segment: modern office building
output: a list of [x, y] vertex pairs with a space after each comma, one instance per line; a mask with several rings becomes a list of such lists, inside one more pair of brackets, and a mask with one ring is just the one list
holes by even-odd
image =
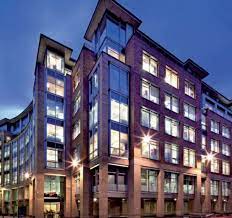
[[86, 41], [76, 60], [72, 58], [72, 49], [43, 35], [40, 38], [35, 70], [35, 78], [32, 102], [21, 114], [12, 119], [4, 119], [0, 121], [0, 162], [0, 213], [5, 214], [25, 214], [40, 217], [79, 217], [83, 218], [94, 217], [130, 217], [136, 218], [145, 217], [182, 216], [186, 214], [232, 213], [231, 147], [232, 143], [232, 100], [228, 99], [204, 82], [209, 73], [190, 59], [184, 62], [179, 59], [139, 30], [142, 21], [114, 0], [99, 0], [84, 37]]

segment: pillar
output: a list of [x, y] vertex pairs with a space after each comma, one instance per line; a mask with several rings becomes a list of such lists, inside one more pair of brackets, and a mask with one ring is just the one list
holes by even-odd
[[181, 172], [178, 177], [178, 193], [176, 205], [176, 215], [179, 216], [183, 216], [184, 212], [184, 195], [183, 188], [184, 180], [184, 176]]
[[210, 186], [210, 181], [209, 177], [207, 177], [205, 183], [205, 197], [202, 207], [202, 212], [205, 213], [210, 213], [211, 211], [211, 201]]
[[29, 186], [29, 215], [32, 216], [33, 214], [33, 205], [34, 207], [33, 202], [34, 198], [33, 197], [33, 191], [34, 193], [33, 187], [33, 183], [30, 183]]
[[71, 180], [70, 176], [67, 175], [65, 181], [65, 192], [64, 207], [64, 216], [67, 217], [71, 217]]
[[223, 182], [219, 181], [219, 188], [218, 197], [216, 205], [216, 212], [218, 213], [222, 213], [223, 209], [222, 211], [222, 183]]
[[[80, 217], [83, 218], [88, 218], [91, 216], [92, 212], [90, 208], [90, 203], [92, 200], [90, 197], [91, 180], [90, 173], [88, 168], [82, 165], [80, 168]], [[107, 172], [107, 176], [104, 178], [107, 178], [107, 184], [108, 182], [108, 170]], [[100, 180], [101, 182], [101, 179]]]
[[106, 163], [102, 162], [99, 166], [99, 201], [99, 217], [104, 218], [108, 218], [108, 165]]
[[128, 189], [128, 206], [129, 218], [140, 218], [141, 216], [141, 166], [135, 163], [133, 162], [135, 161], [131, 161], [129, 169]]
[[36, 175], [35, 184], [35, 199], [34, 210], [34, 214], [35, 218], [39, 218], [44, 217], [44, 175], [42, 174], [38, 174]]
[[78, 213], [76, 201], [76, 183], [74, 177], [72, 177], [71, 180], [72, 185], [71, 186], [71, 217], [77, 217], [79, 214]]
[[164, 215], [164, 171], [165, 170], [161, 169], [158, 175], [158, 191], [157, 206], [157, 217], [163, 217]]
[[201, 201], [201, 174], [197, 174], [196, 178], [195, 187], [195, 193], [194, 197], [193, 212], [196, 213], [200, 213], [202, 208]]

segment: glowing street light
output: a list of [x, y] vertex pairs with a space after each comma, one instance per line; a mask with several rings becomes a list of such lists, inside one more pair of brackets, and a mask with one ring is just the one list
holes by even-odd
[[72, 167], [76, 168], [79, 164], [79, 160], [76, 158], [72, 160]]
[[206, 158], [208, 162], [210, 162], [214, 159], [214, 155], [211, 153], [207, 153]]
[[145, 143], [149, 143], [151, 139], [152, 138], [148, 135], [145, 135], [143, 138], [143, 142]]
[[25, 179], [29, 179], [30, 177], [30, 175], [27, 171], [25, 174]]

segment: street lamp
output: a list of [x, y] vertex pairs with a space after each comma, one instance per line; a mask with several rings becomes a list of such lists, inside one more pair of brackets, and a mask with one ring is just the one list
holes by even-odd
[[208, 162], [211, 162], [214, 158], [214, 154], [210, 153], [207, 153], [206, 158]]
[[72, 160], [72, 167], [74, 168], [78, 167], [80, 161], [76, 158]]
[[150, 142], [151, 138], [149, 135], [145, 135], [143, 138], [143, 142], [147, 144], [148, 143]]
[[30, 178], [30, 175], [27, 171], [25, 174], [25, 178], [26, 180]]

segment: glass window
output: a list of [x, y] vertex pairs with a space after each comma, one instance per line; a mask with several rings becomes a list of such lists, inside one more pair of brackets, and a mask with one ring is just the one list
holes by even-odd
[[111, 93], [111, 120], [116, 121], [114, 122], [119, 122], [126, 125], [128, 124], [128, 118], [129, 114], [128, 109], [128, 99], [119, 95], [115, 94], [116, 93]]
[[157, 192], [157, 178], [158, 174], [157, 171], [145, 169], [141, 169], [141, 191], [144, 192]]
[[202, 149], [206, 149], [206, 136], [204, 135], [202, 135], [201, 140], [201, 147]]
[[73, 130], [73, 139], [74, 139], [80, 134], [81, 130], [81, 128], [80, 124], [81, 126], [80, 121], [79, 119], [75, 124]]
[[230, 175], [230, 162], [224, 161], [222, 161], [222, 174], [226, 175]]
[[[80, 82], [80, 75], [81, 74], [77, 73], [74, 75], [73, 82], [73, 91], [75, 91], [78, 86]], [[76, 70], [79, 71], [79, 70], [80, 69]]]
[[145, 157], [151, 159], [158, 160], [159, 158], [159, 145], [157, 141], [151, 140], [149, 141], [151, 142], [146, 143], [148, 142], [142, 142], [142, 157]]
[[222, 146], [222, 154], [228, 156], [230, 156], [230, 145], [223, 143]]
[[220, 168], [219, 164], [219, 160], [214, 158], [211, 162], [211, 172], [215, 173], [219, 173], [219, 166]]
[[145, 98], [157, 104], [159, 104], [159, 88], [156, 87], [147, 82], [146, 83], [143, 79], [142, 82], [141, 95], [144, 99]]
[[177, 73], [169, 68], [166, 67], [166, 69], [165, 82], [174, 87], [177, 89], [179, 88], [179, 78]]
[[184, 193], [187, 194], [194, 194], [195, 188], [195, 178], [192, 176], [190, 176], [184, 175]]
[[98, 101], [96, 97], [93, 101], [92, 99], [92, 103], [90, 103], [89, 118], [89, 129], [91, 129], [95, 127], [93, 126], [97, 126], [98, 122]]
[[49, 92], [63, 97], [64, 95], [64, 79], [58, 78], [56, 78], [50, 75], [48, 75], [47, 78], [47, 91]]
[[219, 134], [219, 122], [217, 122], [213, 120], [211, 120], [211, 131], [215, 133]]
[[179, 137], [179, 122], [171, 118], [167, 117], [165, 117], [165, 133], [169, 135], [171, 135], [175, 137]]
[[95, 97], [97, 95], [98, 91], [99, 82], [98, 79], [99, 81], [98, 77], [99, 73], [98, 75], [99, 68], [97, 66], [97, 68], [91, 77], [90, 76], [89, 83], [89, 90], [90, 96]]
[[44, 180], [44, 197], [60, 197], [64, 196], [64, 178], [59, 176], [45, 176]]
[[165, 143], [165, 161], [170, 163], [177, 164], [179, 163], [179, 146], [175, 144], [167, 143]]
[[63, 126], [54, 125], [54, 124], [47, 123], [47, 139], [54, 141], [60, 142], [63, 143], [64, 141], [64, 131]]
[[54, 97], [56, 96], [51, 96], [49, 94], [47, 97], [47, 115], [53, 117], [59, 118], [60, 119], [64, 119], [64, 108], [63, 99], [59, 98]]
[[191, 120], [195, 121], [196, 119], [196, 108], [186, 103], [184, 103], [184, 117], [185, 117]]
[[164, 192], [167, 193], [177, 193], [178, 187], [177, 189], [178, 185], [178, 175], [174, 173], [166, 172], [165, 171], [164, 180]]
[[74, 114], [79, 110], [80, 106], [81, 98], [80, 93], [78, 93], [74, 101], [74, 103], [73, 114]]
[[230, 183], [228, 182], [222, 181], [222, 196], [227, 197], [230, 195]]
[[111, 90], [118, 92], [127, 96], [129, 92], [128, 81], [128, 72], [122, 69], [111, 64], [110, 65], [110, 86]]
[[203, 130], [206, 130], [206, 126], [207, 128], [206, 123], [206, 116], [202, 114], [201, 117], [201, 126]]
[[165, 103], [165, 108], [166, 108], [173, 111], [173, 112], [178, 113], [179, 113], [179, 102], [178, 98], [175, 97], [171, 95], [167, 94], [165, 94], [165, 100], [164, 105]]
[[128, 134], [126, 129], [126, 131], [122, 129], [121, 130], [115, 129], [111, 129], [111, 143], [110, 154], [113, 156], [127, 157], [128, 143]]
[[195, 160], [195, 151], [190, 149], [184, 148], [184, 166], [193, 167], [197, 166], [196, 165]]
[[219, 181], [213, 180], [211, 180], [210, 183], [210, 187], [211, 195], [216, 196], [218, 196], [219, 192]]
[[97, 128], [93, 131], [95, 131], [92, 135], [92, 131], [91, 133], [89, 141], [89, 159], [91, 160], [97, 157], [98, 155], [98, 133]]
[[47, 51], [47, 67], [51, 69], [59, 71], [63, 73], [64, 73], [64, 58], [56, 54], [49, 51]]
[[157, 113], [153, 111], [149, 110], [145, 108], [142, 108], [141, 111], [141, 125], [142, 125], [149, 128], [157, 130], [159, 129], [159, 117]]
[[144, 52], [143, 53], [143, 70], [144, 70], [150, 73], [155, 76], [158, 76], [158, 64], [156, 60], [151, 56]]
[[222, 136], [223, 136], [229, 139], [230, 137], [230, 131], [228, 127], [222, 126]]
[[194, 143], [195, 143], [195, 129], [192, 127], [184, 125], [183, 132], [183, 136], [184, 140]]
[[190, 83], [189, 81], [185, 81], [185, 94], [193, 98], [195, 98], [195, 88], [194, 84]]
[[219, 153], [219, 141], [217, 140], [211, 139], [211, 151]]
[[49, 148], [47, 148], [47, 167], [56, 168], [62, 168], [63, 166], [63, 151], [61, 150]]

